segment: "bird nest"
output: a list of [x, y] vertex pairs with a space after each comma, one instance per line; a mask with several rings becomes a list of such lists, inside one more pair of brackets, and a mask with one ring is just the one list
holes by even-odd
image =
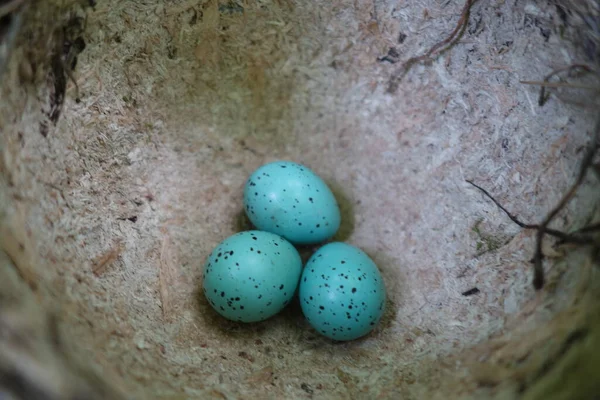
[[[408, 399], [587, 399], [600, 392], [600, 322], [598, 260], [600, 218], [598, 80], [600, 6], [597, 0], [547, 1], [375, 2], [267, 0], [152, 0], [46, 1], [9, 0], [0, 2], [0, 397], [11, 399], [373, 398]], [[342, 226], [336, 238], [364, 249], [379, 266], [388, 291], [386, 313], [374, 332], [356, 341], [338, 343], [322, 337], [309, 326], [295, 302], [274, 318], [255, 324], [234, 323], [217, 316], [201, 293], [202, 264], [214, 246], [226, 237], [249, 226], [241, 208], [243, 183], [261, 163], [286, 158], [309, 166], [328, 182], [342, 208]]]

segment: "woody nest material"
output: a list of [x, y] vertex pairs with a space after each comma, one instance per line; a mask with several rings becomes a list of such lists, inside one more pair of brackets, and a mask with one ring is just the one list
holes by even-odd
[[[600, 213], [598, 91], [600, 4], [597, 0], [421, 2], [284, 1], [135, 0], [0, 0], [0, 398], [17, 399], [375, 398], [384, 399], [590, 399], [600, 391], [600, 323], [598, 259]], [[240, 204], [244, 180], [257, 166], [274, 159], [288, 159], [309, 165], [329, 182], [341, 204], [344, 222], [338, 238], [366, 250], [381, 268], [389, 294], [386, 316], [374, 332], [361, 340], [335, 344], [312, 331], [295, 303], [271, 320], [247, 326], [217, 317], [200, 293], [203, 260], [218, 242], [246, 226]]]

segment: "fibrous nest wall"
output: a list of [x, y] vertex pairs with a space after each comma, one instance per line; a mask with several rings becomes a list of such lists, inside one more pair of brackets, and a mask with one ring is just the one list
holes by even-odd
[[[319, 2], [277, 1], [104, 1], [92, 2], [8, 2], [0, 7], [0, 66], [4, 70], [0, 100], [2, 256], [0, 303], [0, 387], [15, 398], [240, 398], [314, 397], [319, 398], [580, 398], [598, 391], [598, 283], [593, 230], [583, 232], [589, 242], [557, 245], [550, 234], [543, 242], [544, 287], [534, 290], [532, 264], [538, 230], [517, 226], [490, 197], [525, 224], [540, 224], [571, 189], [594, 142], [597, 126], [597, 2], [479, 1], [468, 5], [434, 1]], [[246, 226], [241, 209], [241, 188], [251, 170], [272, 159], [289, 159], [307, 164], [328, 181], [341, 204], [344, 222], [338, 237], [367, 251], [380, 267], [390, 294], [384, 322], [368, 337], [352, 343], [334, 343], [318, 336], [305, 322], [297, 305], [261, 324], [243, 325], [226, 322], [213, 313], [199, 291], [203, 260], [219, 241]], [[598, 188], [593, 156], [577, 193], [551, 222], [550, 228], [568, 233], [598, 225]], [[425, 54], [464, 22], [445, 52], [440, 48], [406, 68], [406, 60]]]

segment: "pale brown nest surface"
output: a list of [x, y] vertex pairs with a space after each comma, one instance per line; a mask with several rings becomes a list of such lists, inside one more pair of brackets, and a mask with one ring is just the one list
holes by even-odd
[[[244, 399], [248, 398], [467, 399], [592, 399], [600, 390], [599, 279], [594, 246], [556, 246], [551, 237], [544, 241], [545, 287], [533, 290], [531, 260], [535, 246], [535, 230], [519, 228], [494, 203], [466, 181], [473, 180], [522, 221], [539, 224], [573, 184], [593, 136], [598, 110], [597, 2], [477, 1], [471, 6], [464, 32], [454, 45], [425, 64], [415, 63], [390, 94], [390, 80], [406, 60], [424, 53], [456, 28], [465, 4], [445, 1], [335, 1], [99, 0], [93, 10], [88, 2], [49, 1], [8, 1], [16, 7], [1, 28], [0, 145], [0, 394], [12, 399]], [[289, 159], [309, 165], [329, 182], [341, 204], [344, 222], [338, 238], [365, 249], [380, 267], [389, 293], [387, 314], [373, 334], [352, 343], [335, 343], [318, 336], [304, 320], [297, 304], [261, 324], [241, 325], [225, 321], [213, 312], [199, 291], [203, 261], [217, 243], [243, 227], [241, 192], [246, 177], [260, 164], [275, 159]], [[591, 169], [576, 195], [550, 226], [568, 232], [599, 222], [600, 187]], [[550, 97], [543, 106], [538, 105], [539, 87], [520, 81], [541, 81], [554, 70], [575, 64], [587, 64], [593, 72], [551, 78]], [[10, 44], [6, 32], [18, 32]]]

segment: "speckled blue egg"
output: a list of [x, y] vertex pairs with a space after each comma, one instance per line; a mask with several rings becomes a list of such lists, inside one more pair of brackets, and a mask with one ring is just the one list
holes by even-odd
[[306, 264], [301, 277], [299, 289], [299, 296], [303, 312], [311, 326], [323, 335], [334, 340], [346, 341], [356, 339], [369, 333], [379, 322], [385, 310], [386, 292], [384, 282], [377, 266], [362, 250], [344, 243], [334, 242], [325, 245], [315, 252]]
[[245, 322], [256, 322], [264, 320], [278, 313], [290, 302], [296, 291], [302, 269], [302, 261], [297, 251], [292, 244], [276, 234], [260, 231], [246, 231], [231, 236], [223, 241], [215, 248], [206, 261], [203, 276], [203, 291], [211, 306], [221, 315], [229, 320]]
[[245, 185], [244, 192], [244, 205], [247, 216], [257, 229], [278, 234], [295, 244], [302, 245], [320, 243], [330, 238], [338, 231], [340, 224], [340, 212], [339, 207], [333, 194], [325, 182], [309, 168], [300, 164], [286, 161], [277, 161], [262, 166], [252, 173]]

